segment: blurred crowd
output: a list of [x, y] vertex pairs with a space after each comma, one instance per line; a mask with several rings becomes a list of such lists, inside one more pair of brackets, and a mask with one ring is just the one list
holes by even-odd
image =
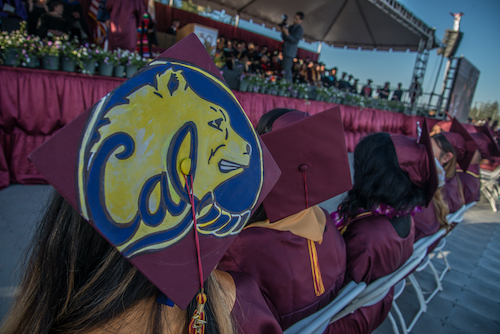
[[[397, 88], [391, 91], [389, 82], [386, 82], [383, 86], [377, 87], [372, 86], [373, 81], [369, 78], [365, 84], [360, 84], [358, 79], [351, 74], [343, 72], [339, 78], [337, 67], [327, 69], [324, 63], [307, 58], [303, 59], [294, 57], [292, 69], [293, 82], [298, 83], [305, 83], [319, 87], [334, 87], [340, 90], [354, 94], [359, 94], [366, 97], [373, 97], [377, 96], [381, 99], [396, 101], [401, 101], [403, 93], [402, 85], [400, 82]], [[216, 64], [222, 69], [235, 70], [247, 73], [260, 75], [268, 77], [273, 76], [282, 78], [284, 74], [282, 66], [283, 56], [281, 50], [269, 50], [268, 45], [258, 45], [254, 43], [236, 39], [229, 39], [224, 36], [219, 36], [217, 41]]]

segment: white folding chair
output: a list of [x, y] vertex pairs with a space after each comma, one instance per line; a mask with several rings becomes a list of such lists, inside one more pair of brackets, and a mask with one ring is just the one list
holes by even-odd
[[[397, 300], [404, 290], [404, 289], [406, 285], [406, 279], [403, 279], [395, 285], [394, 288], [393, 305], [392, 305], [399, 319], [401, 326], [403, 330], [403, 334], [408, 332], [407, 330], [405, 321], [401, 312], [395, 301]], [[390, 313], [389, 311], [388, 317], [392, 325], [393, 331], [395, 334], [399, 334], [399, 332], [396, 321], [393, 316], [391, 311]]]
[[496, 200], [500, 197], [500, 187], [498, 183], [500, 175], [500, 165], [493, 171], [489, 171], [484, 169], [480, 169], [480, 174], [481, 186], [480, 190], [482, 194], [486, 197], [490, 204], [494, 212], [497, 212], [496, 204]]
[[[436, 289], [432, 291], [430, 296], [426, 299], [420, 285], [413, 274], [408, 275], [408, 278], [411, 282], [414, 288], [419, 304], [419, 310], [408, 327], [402, 318], [400, 316], [401, 325], [403, 329], [403, 333], [409, 332], [414, 326], [419, 318], [427, 309], [427, 305], [430, 301], [438, 292], [442, 290], [442, 285], [436, 270], [430, 261], [430, 258], [427, 254], [427, 249], [446, 234], [446, 229], [443, 228], [434, 234], [420, 239], [414, 245], [414, 254], [420, 254], [425, 252], [423, 259], [414, 270], [419, 271], [423, 271], [428, 265], [433, 272], [436, 285]], [[396, 303], [395, 309], [397, 309], [397, 305]], [[393, 302], [394, 307], [395, 302]]]
[[353, 281], [351, 281], [341, 290], [335, 299], [326, 306], [320, 310], [296, 323], [283, 332], [284, 334], [323, 333], [327, 327], [332, 317], [340, 311], [365, 289], [367, 285], [363, 282], [358, 284]]
[[348, 305], [340, 312], [331, 319], [330, 324], [352, 313], [362, 307], [371, 306], [382, 300], [393, 286], [406, 277], [410, 272], [414, 270], [427, 254], [426, 248], [413, 253], [413, 254], [407, 262], [394, 272], [375, 281], [369, 284], [366, 289], [362, 292]]

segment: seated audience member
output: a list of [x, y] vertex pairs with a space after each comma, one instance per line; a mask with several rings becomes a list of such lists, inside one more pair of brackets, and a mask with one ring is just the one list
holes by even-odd
[[401, 101], [403, 91], [402, 90], [402, 84], [400, 83], [398, 83], [398, 87], [393, 93], [391, 100], [394, 101]]
[[[446, 216], [450, 213], [447, 205], [443, 198], [442, 192], [442, 188], [446, 183], [446, 178], [444, 169], [438, 160], [433, 154], [436, 170], [438, 177], [438, 186], [430, 204], [422, 209], [422, 211], [416, 211], [413, 217], [415, 228], [415, 241], [435, 233], [441, 228], [448, 228], [449, 226]], [[422, 131], [427, 132], [422, 134], [424, 136], [429, 136], [428, 127], [425, 118]]]
[[378, 90], [378, 98], [381, 99], [388, 100], [390, 93], [390, 89], [389, 87], [390, 83], [388, 82], [387, 81], [384, 85], [384, 87]]
[[48, 6], [49, 12], [41, 15], [37, 27], [37, 35], [44, 39], [49, 33], [55, 36], [60, 36], [64, 34], [69, 34], [70, 30], [70, 22], [64, 18], [64, 5], [62, 1], [58, 0], [52, 0], [48, 2]]
[[351, 82], [353, 78], [354, 78], [352, 74], [349, 74], [347, 81], [346, 91], [349, 91], [350, 92], [352, 88], [352, 86]]
[[[269, 132], [261, 137], [281, 170], [282, 174], [277, 183], [224, 256], [219, 266], [221, 270], [230, 270], [249, 274], [258, 284], [270, 308], [283, 329], [321, 309], [334, 299], [344, 282], [345, 260], [345, 247], [341, 236], [327, 212], [316, 205], [351, 188], [351, 180], [339, 107], [312, 116], [303, 112], [278, 109], [263, 115], [257, 127], [259, 133]], [[338, 177], [331, 178], [332, 173]]]
[[27, 16], [28, 14], [27, 21], [27, 30], [29, 35], [36, 35], [37, 31], [37, 27], [38, 21], [41, 15], [49, 11], [45, 0], [34, 0], [36, 1], [29, 0], [27, 10], [28, 11]]
[[[430, 202], [437, 186], [437, 179], [430, 138], [423, 135], [419, 144], [415, 139], [401, 135], [391, 135], [387, 133], [376, 133], [366, 137], [359, 142], [354, 151], [354, 185], [339, 207], [339, 211], [331, 214], [339, 227], [344, 229], [343, 237], [346, 243], [347, 258], [345, 282], [352, 281], [370, 283], [397, 270], [410, 258], [413, 252], [414, 236], [414, 224], [411, 216], [414, 211]], [[383, 322], [392, 305], [393, 289], [377, 304], [362, 308], [329, 326], [328, 333], [370, 333]]]
[[236, 52], [234, 48], [233, 42], [231, 40], [227, 40], [226, 44], [224, 48], [223, 54], [226, 60], [226, 65], [227, 69], [231, 70], [234, 69], [235, 65], [235, 61], [236, 57], [235, 56]]
[[299, 60], [299, 62], [297, 62], [299, 70], [294, 74], [293, 80], [294, 82], [303, 83], [307, 83], [308, 75], [308, 68], [306, 63], [305, 62], [299, 63], [303, 60]]
[[346, 90], [347, 89], [349, 85], [346, 78], [347, 74], [346, 72], [343, 72], [341, 77], [339, 81], [338, 82], [338, 89], [342, 90]]
[[[247, 220], [257, 201], [275, 182], [279, 172], [232, 93], [220, 79], [219, 73], [202, 68], [216, 68], [196, 37], [188, 37], [179, 42], [179, 47], [165, 52], [161, 61], [154, 61], [54, 135], [29, 157], [37, 169], [57, 190], [38, 226], [26, 264], [24, 277], [0, 331], [4, 334], [25, 333], [224, 333], [283, 333], [255, 283], [247, 274], [213, 270]], [[209, 155], [221, 126], [233, 132], [224, 142], [233, 152], [223, 148]], [[236, 159], [243, 164], [224, 171], [205, 162], [208, 155], [222, 164], [227, 159]], [[212, 131], [196, 131], [196, 124], [205, 126], [208, 118]], [[145, 142], [137, 133], [146, 134]], [[231, 124], [225, 124], [221, 112]], [[174, 204], [171, 193], [178, 197]], [[198, 112], [200, 108], [208, 109], [203, 113]], [[174, 65], [168, 59], [177, 59]], [[129, 176], [116, 178], [116, 174]]]
[[372, 80], [370, 79], [369, 78], [366, 85], [362, 87], [360, 94], [363, 96], [368, 97], [372, 97], [372, 88], [371, 86]]
[[271, 58], [270, 69], [274, 75], [281, 75], [282, 70], [280, 61], [279, 60], [278, 54], [276, 51]]
[[466, 205], [472, 202], [478, 202], [481, 196], [480, 189], [481, 184], [480, 179], [480, 165], [482, 160], [485, 159], [489, 160], [493, 157], [500, 157], [500, 149], [494, 138], [490, 129], [486, 126], [480, 126], [476, 127], [478, 132], [470, 134], [478, 146], [478, 148], [473, 157], [467, 172], [463, 172], [462, 170], [458, 170], [458, 175], [462, 184], [464, 193], [464, 201]]
[[[180, 23], [179, 19], [173, 19], [172, 22], [171, 26], [167, 29], [166, 33], [174, 35], [176, 35], [180, 25]], [[225, 44], [226, 40], [224, 36], [220, 36], [218, 39], [217, 46], [217, 48], [221, 47], [223, 48]]]
[[[442, 190], [444, 199], [448, 206], [450, 213], [453, 213], [460, 209], [465, 203], [463, 192], [463, 186], [457, 174], [457, 162], [461, 170], [466, 172], [477, 149], [477, 145], [474, 140], [461, 124], [455, 118], [450, 128], [450, 132], [443, 132], [432, 137], [434, 139], [433, 143], [434, 153], [444, 168], [446, 173], [446, 184]], [[439, 157], [442, 157], [442, 162]]]
[[70, 26], [70, 32], [71, 36], [76, 36], [81, 43], [84, 43], [88, 40], [89, 32], [86, 20], [83, 14], [83, 8], [81, 4], [78, 0], [64, 0], [64, 15], [65, 19], [69, 22]]
[[356, 78], [351, 86], [350, 91], [350, 93], [354, 94], [358, 94], [358, 88], [357, 90], [358, 84], [359, 79]]
[[27, 20], [28, 16], [24, 2], [20, 0], [0, 0], [0, 26], [1, 30], [9, 33], [16, 30], [19, 30], [21, 22]]

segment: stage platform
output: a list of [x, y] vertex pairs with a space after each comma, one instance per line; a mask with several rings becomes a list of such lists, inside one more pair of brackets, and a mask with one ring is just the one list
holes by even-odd
[[[57, 131], [95, 103], [125, 80], [121, 78], [106, 77], [97, 75], [92, 76], [76, 73], [0, 66], [0, 80], [3, 84], [0, 93], [0, 190], [12, 183], [27, 184], [42, 184], [46, 183], [27, 159], [29, 154]], [[348, 151], [352, 152], [359, 139], [368, 134], [382, 131], [395, 134], [401, 134], [416, 137], [417, 120], [422, 124], [423, 118], [419, 116], [410, 116], [399, 113], [355, 106], [340, 105]], [[275, 108], [289, 108], [308, 112], [314, 114], [337, 106], [337, 104], [254, 93], [233, 91], [254, 126], [264, 113]]]

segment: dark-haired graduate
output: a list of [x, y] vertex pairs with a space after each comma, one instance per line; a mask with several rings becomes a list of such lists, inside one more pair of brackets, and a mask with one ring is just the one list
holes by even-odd
[[[378, 133], [367, 136], [358, 143], [354, 152], [354, 184], [344, 201], [340, 204], [338, 212], [332, 213], [332, 217], [344, 231], [343, 236], [346, 244], [347, 258], [345, 281], [365, 282], [368, 284], [395, 271], [407, 261], [413, 253], [414, 231], [412, 212], [430, 203], [437, 186], [437, 176], [429, 137], [423, 132], [419, 144], [415, 139], [401, 135], [391, 135], [387, 133]], [[393, 290], [391, 289], [386, 297], [378, 303], [371, 306], [362, 308], [328, 326], [328, 333], [370, 333], [384, 321], [392, 305]]]
[[449, 132], [443, 132], [432, 137], [433, 143], [434, 153], [445, 169], [446, 175], [446, 183], [442, 190], [444, 201], [447, 203], [450, 213], [456, 212], [465, 204], [464, 193], [464, 188], [458, 175], [458, 171], [467, 172], [478, 147], [475, 141], [463, 126], [454, 118]]
[[217, 333], [283, 333], [251, 277], [241, 273], [214, 270], [221, 257], [248, 220], [250, 213], [276, 181], [279, 170], [258, 137], [246, 115], [197, 37], [191, 34], [161, 55], [66, 126], [30, 155], [30, 159], [57, 191], [38, 227], [22, 283], [0, 330], [2, 334], [83, 333], [91, 334], [174, 333], [204, 334]]
[[220, 268], [249, 274], [257, 283], [272, 312], [284, 329], [319, 310], [333, 300], [344, 283], [345, 261], [346, 257], [344, 241], [327, 212], [316, 205], [346, 191], [352, 186], [340, 110], [336, 108], [311, 116], [304, 112], [281, 109], [271, 111], [263, 116], [257, 128], [262, 140], [273, 156], [282, 172], [281, 177], [254, 215], [221, 260]]

